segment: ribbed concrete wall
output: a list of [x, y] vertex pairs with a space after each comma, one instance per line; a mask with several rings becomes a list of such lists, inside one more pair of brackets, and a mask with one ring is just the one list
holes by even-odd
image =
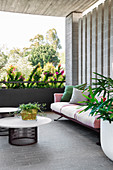
[[103, 23], [104, 15], [103, 11], [104, 13], [103, 8], [103, 4], [101, 4], [100, 6], [99, 4], [98, 10], [97, 25], [97, 72], [101, 74], [103, 74]]
[[110, 0], [106, 0], [108, 1], [105, 1], [104, 6], [104, 17], [103, 32], [103, 74], [106, 76], [110, 76], [110, 68], [109, 70], [110, 66], [110, 62], [109, 64], [110, 60]]
[[78, 42], [78, 49], [79, 47], [78, 52], [79, 50], [78, 57], [78, 74], [79, 80], [78, 78], [79, 84], [82, 84], [82, 56], [83, 52], [82, 43], [82, 35], [83, 31], [82, 30], [83, 26], [82, 25], [83, 23], [81, 19], [79, 21], [79, 26], [78, 35], [79, 33]]
[[92, 27], [92, 77], [96, 77], [96, 75], [93, 75], [93, 72], [97, 72], [97, 9], [94, 9], [92, 12], [92, 24], [93, 22]]
[[66, 64], [65, 62], [66, 66], [65, 64], [66, 68], [66, 84], [67, 84], [71, 85], [72, 81], [72, 22], [73, 22], [72, 18], [72, 14], [70, 15], [66, 18], [66, 32], [65, 30], [66, 34], [65, 36], [66, 38], [65, 37], [66, 45]]
[[86, 72], [87, 68], [87, 19], [84, 15], [83, 20], [83, 37], [82, 41], [83, 45], [83, 52], [82, 57], [83, 55], [82, 60], [82, 83], [85, 83], [87, 80], [87, 70]]
[[113, 1], [111, 1], [111, 18], [110, 31], [110, 70], [111, 76], [113, 79]]
[[[113, 77], [112, 73], [113, 51], [113, 1], [109, 0], [105, 0], [104, 4], [99, 5], [98, 8], [93, 9], [93, 11], [84, 16], [79, 20], [79, 24], [78, 28], [80, 29], [78, 33], [79, 41], [78, 53], [79, 59], [78, 58], [79, 64], [78, 70], [79, 68], [78, 84], [85, 83], [86, 81], [89, 85], [91, 81], [91, 77], [92, 77], [96, 76], [92, 72], [97, 72], [103, 74], [103, 75]], [[83, 23], [83, 24], [80, 23], [84, 22]]]
[[69, 85], [73, 85], [78, 84], [78, 21], [81, 16], [81, 13], [73, 13], [75, 12], [72, 13], [68, 16], [66, 18], [66, 84]]
[[89, 85], [91, 81], [92, 66], [92, 57], [91, 59], [92, 53], [92, 16], [90, 12], [87, 16], [87, 81], [86, 81]]

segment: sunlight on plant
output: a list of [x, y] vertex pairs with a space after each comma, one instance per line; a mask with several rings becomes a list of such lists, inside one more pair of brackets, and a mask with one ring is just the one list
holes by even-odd
[[107, 120], [111, 123], [113, 120], [113, 79], [109, 78], [111, 77], [106, 77], [101, 74], [94, 72], [94, 74], [98, 77], [96, 78], [92, 78], [93, 82], [92, 85], [94, 86], [95, 84], [95, 87], [88, 86], [85, 88], [89, 91], [90, 97], [87, 96], [83, 94], [84, 97], [88, 99], [88, 101], [83, 101], [78, 103], [86, 103], [86, 108], [80, 112], [86, 111], [89, 110], [91, 111], [89, 112], [93, 117], [93, 115], [96, 116], [97, 114], [98, 118], [96, 119], [100, 119]]
[[[40, 64], [37, 65], [37, 66], [33, 68], [30, 74], [29, 76], [28, 74], [28, 79], [25, 80], [29, 82], [28, 83], [24, 83], [25, 79], [25, 75], [22, 72], [18, 71], [18, 68], [12, 65], [6, 70], [7, 72], [7, 76], [3, 78], [4, 83], [7, 88], [51, 88], [59, 88], [64, 87], [64, 83], [65, 79], [64, 71], [60, 63], [56, 69], [55, 68], [53, 65], [51, 69], [49, 65], [49, 69], [50, 71], [46, 71], [41, 68]], [[11, 82], [16, 81], [23, 81], [20, 83], [8, 83], [9, 80]], [[52, 72], [54, 67], [54, 72], [53, 74], [51, 71], [52, 70]], [[56, 82], [59, 81], [61, 82]]]

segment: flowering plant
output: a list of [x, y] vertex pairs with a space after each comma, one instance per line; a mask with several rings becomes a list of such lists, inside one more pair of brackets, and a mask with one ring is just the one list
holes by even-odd
[[[27, 80], [29, 82], [25, 82], [24, 84], [25, 76], [21, 74], [23, 73], [17, 71], [16, 67], [15, 67], [11, 65], [9, 69], [7, 71], [7, 78], [5, 81], [5, 77], [3, 81], [7, 88], [30, 88], [34, 87], [39, 88], [60, 88], [64, 86], [64, 82], [65, 78], [64, 71], [61, 66], [62, 65], [58, 65], [58, 67], [57, 69], [55, 68], [51, 70], [49, 67], [50, 70], [43, 70], [40, 65], [41, 64], [39, 64], [35, 66], [32, 71]], [[21, 83], [15, 83], [17, 82], [11, 83], [6, 83], [9, 81], [24, 81]], [[56, 82], [59, 81], [61, 82]], [[54, 69], [54, 73], [53, 71]]]
[[[7, 71], [7, 80], [6, 81], [11, 81], [9, 82], [14, 81], [24, 81], [25, 79], [25, 77], [26, 76], [22, 75], [22, 73], [17, 71], [16, 66], [15, 68], [12, 64], [9, 69]], [[25, 85], [22, 83], [6, 83], [4, 84], [8, 87], [6, 88], [21, 88], [22, 86], [22, 89]], [[5, 78], [4, 81], [5, 82]]]
[[[40, 81], [41, 76], [42, 72], [42, 70], [40, 66], [40, 64], [38, 64], [32, 71], [28, 79], [28, 81]], [[28, 88], [32, 88], [34, 85], [35, 84], [36, 86], [36, 83], [27, 83], [26, 87]]]
[[[64, 71], [61, 66], [61, 64], [59, 64], [57, 69], [54, 70], [54, 74], [52, 71], [48, 70], [42, 70], [40, 66], [40, 64], [38, 64], [33, 70], [30, 76], [29, 77], [28, 81], [38, 81], [38, 83], [29, 83], [27, 84], [27, 88], [35, 87], [40, 88], [51, 88], [49, 87], [56, 88], [60, 88], [64, 86], [63, 83], [65, 79]], [[60, 81], [59, 83], [56, 81]]]
[[[109, 78], [97, 73], [93, 73], [95, 74], [101, 78], [94, 78], [92, 79], [97, 81], [91, 84], [96, 86], [97, 87], [93, 88], [90, 86], [87, 87], [88, 90], [90, 94], [90, 97], [87, 96], [83, 94], [83, 96], [87, 98], [89, 100], [87, 101], [82, 101], [87, 104], [87, 107], [83, 110], [80, 112], [86, 111], [90, 109], [90, 114], [93, 115], [97, 115], [99, 116], [98, 119], [102, 118], [103, 120], [107, 120], [111, 123], [113, 120], [113, 79]], [[79, 103], [81, 103], [80, 101]]]
[[[54, 81], [56, 82], [52, 84], [52, 86], [56, 88], [56, 87], [59, 88], [64, 86], [63, 81], [64, 83], [65, 78], [64, 71], [61, 66], [61, 64], [59, 64], [57, 70], [56, 68], [55, 73], [52, 79], [52, 81]], [[58, 80], [59, 82], [58, 84], [57, 82]]]

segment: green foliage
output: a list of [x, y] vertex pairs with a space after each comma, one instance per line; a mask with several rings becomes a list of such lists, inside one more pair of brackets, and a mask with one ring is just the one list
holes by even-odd
[[[3, 81], [7, 88], [51, 88], [49, 87], [54, 88], [59, 88], [64, 87], [64, 83], [65, 79], [64, 71], [61, 66], [60, 64], [56, 70], [54, 66], [53, 65], [51, 70], [49, 66], [49, 70], [43, 70], [40, 66], [40, 64], [36, 65], [38, 66], [35, 66], [28, 78], [27, 81], [30, 81], [25, 83], [24, 84], [24, 79], [25, 79], [21, 72], [18, 72], [15, 67], [11, 65], [9, 69], [7, 71], [7, 78], [5, 81], [5, 77]], [[23, 81], [20, 83], [7, 83], [8, 81], [12, 82], [13, 81]], [[59, 83], [56, 81], [60, 81]], [[54, 72], [54, 73], [52, 72], [53, 70]]]
[[[95, 81], [95, 82], [91, 84], [97, 86], [93, 88], [91, 86], [87, 86], [89, 87], [87, 88], [90, 94], [90, 97], [87, 96], [83, 94], [83, 96], [87, 98], [88, 100], [89, 101], [84, 101], [82, 102], [87, 104], [87, 107], [83, 110], [80, 112], [86, 111], [90, 109], [91, 109], [90, 115], [91, 113], [92, 117], [94, 115], [99, 115], [99, 119], [102, 118], [103, 120], [107, 120], [111, 123], [112, 120], [113, 122], [113, 80], [111, 78], [103, 76], [103, 75], [97, 73], [93, 73], [95, 74], [99, 77], [95, 78], [92, 79]], [[103, 92], [103, 96], [102, 94]], [[100, 100], [99, 98], [100, 96]]]
[[54, 29], [50, 29], [48, 32], [47, 30], [46, 37], [47, 42], [50, 46], [51, 44], [55, 50], [60, 49], [62, 48], [60, 44], [60, 39], [58, 37], [56, 29], [52, 28]]
[[44, 66], [43, 70], [46, 71], [48, 71], [54, 74], [56, 69], [54, 65], [52, 63], [48, 63]]
[[46, 105], [46, 104], [33, 103], [29, 103], [27, 104], [23, 104], [19, 105], [19, 109], [20, 111], [27, 110], [28, 111], [32, 109], [35, 109], [39, 112], [43, 111], [42, 110], [42, 108], [43, 110]]
[[[65, 80], [64, 70], [62, 69], [61, 64], [60, 66], [59, 64], [57, 69], [55, 69], [55, 73], [50, 72], [52, 71], [46, 70], [48, 71], [42, 70], [41, 70], [37, 72], [37, 65], [32, 72], [30, 77], [32, 77], [33, 79], [30, 78], [29, 81], [40, 81], [37, 83], [31, 83], [29, 87], [27, 84], [27, 88], [28, 87], [32, 88], [30, 87], [43, 88], [60, 88], [64, 87], [64, 83], [63, 83]], [[38, 79], [35, 78], [36, 74], [38, 78]], [[59, 83], [56, 81], [60, 81]], [[40, 70], [40, 67], [39, 68]]]
[[44, 36], [39, 34], [38, 34], [32, 39], [30, 39], [30, 43], [31, 41], [32, 43], [30, 46], [31, 49], [35, 47], [37, 47], [43, 44], [44, 42]]
[[60, 64], [61, 63], [65, 65], [65, 53], [63, 52], [61, 53], [59, 53]]
[[[11, 65], [9, 69], [7, 71], [7, 80], [4, 79], [4, 83], [6, 80], [7, 82], [10, 81], [10, 82], [13, 81], [23, 81], [25, 79], [21, 72], [16, 71], [16, 68], [15, 67]], [[6, 83], [4, 84], [8, 87], [6, 88], [23, 88], [26, 86], [22, 83]]]
[[[21, 50], [17, 48], [14, 48], [8, 52], [8, 56], [1, 52], [0, 55], [1, 60], [0, 63], [0, 72], [2, 73], [0, 78], [1, 82], [3, 79], [5, 84], [7, 88], [30, 88], [35, 87], [39, 88], [46, 87], [63, 87], [64, 85], [62, 82], [58, 83], [55, 81], [60, 81], [64, 81], [65, 79], [64, 71], [61, 67], [57, 65], [60, 63], [58, 50], [61, 49], [60, 40], [57, 34], [57, 32], [54, 28], [47, 31], [45, 38], [43, 35], [37, 34], [34, 38], [30, 39], [30, 45], [28, 48], [24, 48]], [[6, 81], [24, 81], [25, 78], [27, 82], [28, 81], [32, 81], [33, 82], [29, 83], [6, 83]], [[49, 65], [49, 69], [47, 69], [46, 65]], [[64, 60], [64, 54], [62, 54], [63, 58], [63, 62]], [[39, 83], [34, 83], [33, 81], [36, 81]], [[54, 81], [56, 82], [54, 83], [53, 83], [49, 81]], [[9, 68], [9, 67], [10, 65], [13, 65]], [[54, 68], [57, 67], [59, 68]], [[7, 76], [6, 74], [7, 71]]]
[[76, 85], [75, 87], [80, 90], [84, 90], [84, 92], [87, 88], [87, 83], [85, 83], [81, 85]]
[[[41, 70], [40, 65], [39, 63], [32, 71], [30, 75], [29, 76], [28, 80], [26, 81], [40, 81], [41, 76], [42, 72], [42, 68]], [[35, 83], [28, 83], [26, 86], [26, 88], [32, 88]]]
[[0, 50], [0, 69], [2, 69], [4, 67], [8, 60], [8, 56], [4, 54], [5, 53]]
[[54, 86], [52, 83], [52, 87], [53, 86], [56, 88], [61, 88], [63, 84], [63, 83], [61, 82], [66, 80], [65, 79], [64, 71], [61, 66], [61, 64], [59, 64], [58, 67], [55, 72], [54, 77], [53, 76], [54, 81], [61, 81], [60, 83], [54, 83]]
[[10, 56], [20, 57], [21, 56], [22, 58], [23, 54], [23, 50], [22, 52], [19, 48], [12, 48], [14, 49], [10, 50], [9, 55]]
[[[12, 64], [15, 68], [16, 66], [16, 71], [18, 71], [22, 73], [22, 75], [25, 75], [26, 80], [28, 77], [28, 76], [33, 68], [33, 65], [32, 67], [31, 62], [29, 62], [27, 57], [23, 57], [22, 55], [23, 55], [22, 51], [21, 51], [18, 49], [15, 48], [9, 51], [7, 55], [8, 55], [7, 59], [4, 65], [5, 66], [1, 68], [0, 73], [0, 80], [2, 80], [4, 76], [6, 79], [7, 75], [7, 70]], [[2, 62], [3, 57], [1, 60]]]
[[24, 113], [28, 114], [29, 113], [34, 114], [34, 110], [33, 112], [34, 109], [37, 110], [37, 114], [41, 116], [44, 115], [45, 117], [44, 111], [46, 108], [46, 104], [45, 103], [41, 104], [37, 103], [30, 103], [26, 104], [23, 104], [19, 105], [18, 109], [19, 110], [10, 115], [13, 115], [20, 116], [22, 111], [26, 111]]
[[58, 58], [58, 54], [57, 56], [56, 50], [54, 50], [53, 46], [47, 44], [45, 45], [41, 45], [36, 48], [37, 47], [32, 48], [30, 52], [29, 53], [29, 59], [28, 59], [32, 64], [34, 66], [38, 64], [39, 63], [40, 63], [42, 68], [43, 68], [45, 64], [49, 62], [50, 64], [51, 62], [54, 66], [58, 66], [56, 65], [58, 64], [60, 60]]
[[46, 63], [51, 63], [56, 67], [60, 61], [58, 58], [59, 58], [58, 48], [59, 49], [61, 49], [60, 41], [57, 34], [57, 32], [54, 28], [47, 31], [45, 39], [43, 35], [39, 35], [39, 34], [34, 37], [35, 38], [30, 39], [31, 44], [29, 48], [24, 48], [24, 56], [27, 57], [28, 57], [28, 59], [32, 64], [34, 66], [38, 64], [39, 62], [42, 68], [43, 68]]
[[[42, 66], [43, 70], [47, 63], [51, 64], [56, 67], [59, 63], [62, 58], [64, 63], [64, 54], [62, 55], [63, 57], [60, 56], [58, 50], [61, 49], [60, 40], [58, 37], [57, 32], [54, 28], [49, 30], [48, 30], [45, 37], [42, 35], [38, 34], [33, 38], [30, 39], [30, 46], [26, 48], [27, 47], [22, 48], [24, 49], [14, 48], [6, 53], [8, 54], [6, 56], [1, 50], [0, 53], [0, 71], [1, 75], [0, 80], [3, 80], [3, 77], [6, 77], [6, 71], [9, 67], [11, 65], [16, 66], [18, 70], [16, 71], [20, 72], [25, 75], [26, 80], [28, 80], [29, 75], [34, 66], [37, 66], [40, 62], [41, 68]], [[38, 74], [35, 76], [35, 80], [37, 80], [39, 79]], [[49, 70], [44, 70], [47, 71]], [[60, 61], [59, 59], [60, 57]]]

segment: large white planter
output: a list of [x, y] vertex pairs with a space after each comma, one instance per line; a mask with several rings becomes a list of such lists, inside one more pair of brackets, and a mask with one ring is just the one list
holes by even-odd
[[108, 123], [110, 122], [106, 120], [104, 122], [101, 118], [101, 146], [103, 151], [107, 157], [113, 161], [113, 121], [112, 123]]

